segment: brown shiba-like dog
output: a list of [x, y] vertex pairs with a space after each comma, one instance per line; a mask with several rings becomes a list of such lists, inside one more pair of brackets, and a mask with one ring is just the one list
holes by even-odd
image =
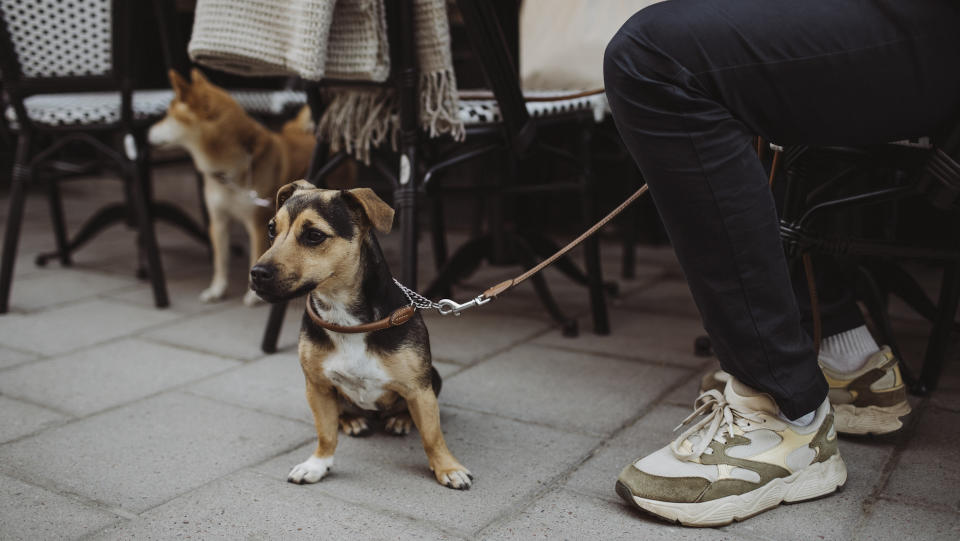
[[[309, 108], [304, 107], [296, 118], [286, 123], [280, 133], [271, 132], [249, 116], [227, 92], [209, 82], [198, 69], [193, 69], [189, 82], [172, 69], [168, 74], [175, 94], [164, 119], [150, 128], [148, 138], [151, 144], [180, 146], [187, 150], [203, 179], [204, 198], [210, 220], [209, 234], [213, 252], [213, 276], [209, 287], [200, 294], [200, 301], [213, 302], [224, 298], [228, 284], [229, 244], [229, 223], [232, 218], [242, 223], [249, 237], [251, 266], [266, 249], [266, 224], [270, 217], [271, 199], [280, 186], [305, 175], [315, 141]], [[248, 290], [243, 302], [250, 306], [258, 301], [256, 294]]]
[[328, 324], [350, 326], [377, 321], [410, 303], [395, 284], [373, 231], [390, 232], [394, 211], [369, 189], [323, 190], [301, 180], [282, 187], [276, 197], [276, 214], [267, 226], [271, 245], [251, 270], [251, 288], [267, 301], [276, 302], [307, 294], [314, 313], [326, 322], [321, 326], [305, 311], [299, 342], [299, 356], [306, 383], [307, 400], [314, 416], [318, 439], [317, 449], [306, 461], [292, 468], [287, 481], [300, 484], [317, 482], [326, 475], [333, 462], [339, 428], [351, 435], [361, 435], [369, 430], [370, 411], [384, 418], [387, 431], [405, 435], [413, 422], [419, 430], [428, 460], [438, 482], [453, 489], [468, 489], [472, 483], [471, 473], [450, 453], [441, 431], [437, 395], [442, 381], [432, 365], [427, 329], [419, 312], [401, 325], [370, 332], [350, 333], [328, 330]]

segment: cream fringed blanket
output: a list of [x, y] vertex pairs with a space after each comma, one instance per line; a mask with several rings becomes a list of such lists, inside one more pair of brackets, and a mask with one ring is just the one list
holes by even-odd
[[[385, 82], [391, 72], [384, 0], [198, 0], [192, 36], [188, 48], [191, 59], [200, 64], [224, 71], [251, 76], [296, 76], [312, 81], [325, 80]], [[414, 0], [414, 27], [419, 74], [420, 127], [432, 137], [448, 133], [458, 140], [464, 137], [464, 127], [457, 115], [457, 93], [450, 49], [450, 35], [445, 0]], [[343, 149], [368, 163], [370, 149], [388, 140], [396, 147], [399, 128], [395, 92], [387, 87], [338, 86], [329, 88], [329, 102], [318, 126], [318, 133], [335, 151]]]

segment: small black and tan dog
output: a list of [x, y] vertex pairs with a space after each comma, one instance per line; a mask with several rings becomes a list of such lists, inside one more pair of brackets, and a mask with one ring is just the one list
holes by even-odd
[[[407, 323], [370, 333], [340, 333], [317, 324], [305, 310], [299, 342], [299, 356], [306, 383], [306, 394], [318, 435], [318, 448], [306, 461], [292, 468], [287, 481], [300, 484], [317, 482], [327, 474], [333, 462], [339, 428], [349, 435], [362, 435], [370, 429], [371, 413], [384, 418], [386, 430], [399, 435], [409, 432], [412, 421], [419, 430], [430, 467], [439, 483], [451, 488], [468, 489], [473, 476], [449, 451], [441, 431], [437, 396], [441, 380], [432, 365], [427, 328], [418, 312]], [[281, 187], [276, 196], [276, 214], [267, 226], [271, 245], [251, 270], [252, 290], [271, 303], [307, 294], [313, 312], [328, 324], [350, 326], [373, 322], [410, 303], [395, 284], [373, 231], [390, 232], [394, 211], [370, 189], [332, 190], [318, 189], [303, 179]]]

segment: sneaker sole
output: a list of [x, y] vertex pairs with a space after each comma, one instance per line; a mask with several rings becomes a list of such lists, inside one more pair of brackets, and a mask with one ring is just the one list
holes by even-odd
[[905, 401], [893, 406], [885, 407], [872, 406], [858, 407], [848, 404], [835, 405], [835, 428], [837, 432], [845, 434], [862, 435], [872, 434], [877, 435], [890, 433], [900, 429], [903, 424], [899, 418], [911, 413], [911, 406]]
[[832, 493], [845, 483], [847, 476], [845, 464], [838, 453], [823, 462], [813, 464], [787, 477], [775, 479], [766, 485], [749, 492], [700, 503], [680, 503], [651, 500], [634, 496], [626, 485], [618, 481], [616, 487], [618, 495], [635, 507], [664, 519], [687, 526], [712, 527], [727, 525], [735, 521], [740, 521], [775, 507], [784, 502], [797, 502], [812, 499]]

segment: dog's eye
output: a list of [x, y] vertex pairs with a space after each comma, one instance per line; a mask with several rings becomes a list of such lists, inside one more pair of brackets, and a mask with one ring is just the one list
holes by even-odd
[[267, 231], [268, 239], [272, 241], [276, 236], [276, 225], [274, 221], [270, 221], [267, 225]]
[[306, 231], [304, 235], [304, 239], [307, 244], [316, 245], [320, 244], [327, 238], [326, 234], [319, 230], [311, 229]]

